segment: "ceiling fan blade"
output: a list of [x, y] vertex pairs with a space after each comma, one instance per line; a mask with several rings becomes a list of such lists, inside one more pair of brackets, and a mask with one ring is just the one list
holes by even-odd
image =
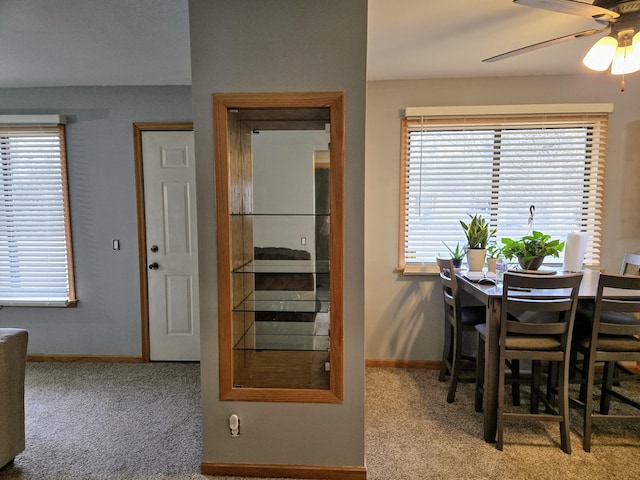
[[501, 60], [549, 46], [553, 45], [584, 36], [588, 36], [606, 31], [609, 27], [608, 26], [601, 29], [591, 29], [560, 37], [523, 47], [482, 60], [484, 62], [493, 62]]
[[621, 14], [605, 8], [575, 0], [513, 0], [514, 3], [540, 9], [586, 17], [590, 17], [596, 20], [601, 21], [611, 22], [618, 18]]

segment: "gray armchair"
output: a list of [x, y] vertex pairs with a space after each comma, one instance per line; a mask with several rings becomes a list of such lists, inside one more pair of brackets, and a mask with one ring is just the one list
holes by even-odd
[[15, 457], [25, 449], [25, 428], [24, 395], [25, 372], [28, 338], [28, 331], [21, 329], [0, 328], [0, 469], [12, 462]]

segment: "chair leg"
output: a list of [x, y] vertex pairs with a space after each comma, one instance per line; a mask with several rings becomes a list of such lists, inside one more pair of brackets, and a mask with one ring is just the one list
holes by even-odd
[[586, 372], [587, 379], [585, 387], [586, 389], [584, 407], [584, 416], [583, 439], [583, 448], [585, 452], [590, 452], [592, 431], [593, 396], [595, 367], [595, 362], [590, 360], [589, 363], [584, 365], [583, 372]]
[[475, 403], [474, 407], [476, 412], [483, 412], [483, 400], [484, 378], [485, 347], [485, 340], [479, 332], [477, 338], [476, 371], [475, 394]]
[[[617, 376], [617, 372], [620, 371], [624, 374], [629, 374], [629, 373], [620, 363], [616, 362], [615, 363], [615, 367], [614, 365], [613, 374], [615, 378]], [[620, 386], [620, 382], [615, 379], [614, 378], [613, 385], [616, 386]]]
[[532, 369], [531, 390], [531, 394], [530, 413], [535, 414], [539, 413], [539, 401], [538, 394], [540, 387], [541, 364], [540, 361], [532, 361]]
[[579, 400], [583, 403], [585, 403], [587, 398], [587, 385], [589, 377], [588, 373], [589, 357], [589, 353], [585, 352], [583, 356], [583, 361], [581, 373]]
[[441, 366], [438, 379], [441, 383], [445, 381], [448, 373], [448, 365], [452, 363], [452, 350], [451, 352], [452, 329], [451, 325], [447, 322], [445, 322], [445, 329], [444, 342]]
[[609, 413], [610, 401], [611, 396], [609, 391], [612, 389], [613, 383], [615, 379], [615, 374], [616, 362], [612, 361], [605, 362], [603, 375], [602, 388], [600, 402], [600, 414], [605, 415]]
[[570, 352], [570, 379], [574, 379], [576, 375], [580, 371], [578, 367], [577, 368], [578, 360], [578, 353], [576, 348], [572, 348]]
[[496, 447], [499, 451], [503, 451], [504, 437], [504, 403], [505, 381], [505, 359], [503, 354], [500, 355], [498, 379], [498, 398], [497, 421], [497, 432]]
[[548, 402], [553, 405], [556, 404], [557, 398], [561, 394], [560, 390], [559, 381], [559, 370], [557, 362], [549, 362], [548, 370], [547, 385], [547, 393], [546, 397]]
[[519, 360], [515, 359], [510, 361], [511, 367], [511, 376], [513, 380], [512, 387], [512, 400], [514, 406], [520, 406], [520, 367]]
[[570, 437], [569, 410], [568, 371], [569, 364], [563, 361], [560, 366], [562, 369], [558, 377], [558, 404], [559, 414], [562, 418], [560, 425], [561, 445], [562, 450], [567, 454], [571, 454]]
[[453, 338], [453, 349], [452, 368], [449, 388], [447, 398], [447, 402], [452, 404], [455, 400], [455, 396], [461, 367], [462, 355], [462, 332], [456, 329], [452, 336]]

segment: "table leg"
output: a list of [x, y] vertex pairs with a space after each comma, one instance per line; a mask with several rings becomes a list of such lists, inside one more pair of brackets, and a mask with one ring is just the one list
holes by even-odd
[[485, 441], [491, 443], [495, 442], [497, 423], [497, 403], [499, 360], [499, 337], [501, 309], [501, 298], [490, 298], [487, 305], [487, 321], [485, 351], [484, 390], [483, 406], [484, 414], [484, 437]]

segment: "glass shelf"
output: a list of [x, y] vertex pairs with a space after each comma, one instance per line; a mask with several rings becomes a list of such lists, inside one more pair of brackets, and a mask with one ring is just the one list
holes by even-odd
[[315, 273], [326, 274], [330, 272], [329, 260], [320, 260], [316, 261], [308, 260], [252, 260], [252, 261], [234, 270], [233, 273], [249, 274], [250, 273], [285, 274], [303, 274], [307, 273], [311, 274]]
[[265, 290], [261, 291], [255, 291], [232, 310], [238, 312], [277, 312], [288, 313], [292, 312], [309, 313], [325, 313], [329, 311], [329, 303], [327, 299], [322, 300], [314, 291], [292, 291], [270, 290]]
[[246, 216], [259, 217], [325, 217], [330, 218], [330, 213], [267, 213], [248, 213], [236, 212], [232, 212], [228, 215], [232, 216], [241, 216], [248, 217]]
[[316, 325], [312, 322], [255, 322], [255, 330], [247, 333], [234, 346], [234, 350], [268, 350], [275, 351], [279, 350], [306, 351], [329, 351], [330, 345], [330, 339], [328, 333], [328, 325], [324, 327]]
[[236, 350], [249, 350], [253, 351], [260, 350], [285, 351], [329, 351], [330, 345], [330, 340], [328, 336], [309, 335], [279, 334], [268, 335], [264, 334], [246, 334], [234, 348]]

